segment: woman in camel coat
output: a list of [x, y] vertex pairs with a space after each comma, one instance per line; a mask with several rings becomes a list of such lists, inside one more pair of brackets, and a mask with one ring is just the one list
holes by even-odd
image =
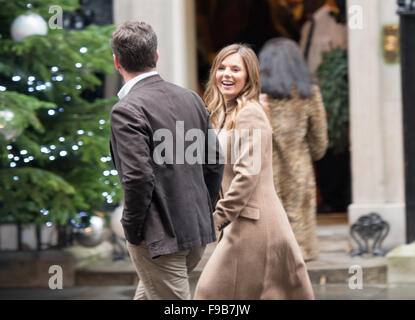
[[217, 246], [202, 273], [195, 292], [195, 299], [313, 299], [314, 296], [306, 267], [286, 214], [274, 189], [272, 165], [272, 130], [268, 119], [259, 102], [260, 79], [258, 61], [254, 52], [244, 45], [233, 45], [223, 48], [214, 61], [205, 97], [205, 101], [211, 113], [212, 124], [217, 129], [220, 142], [226, 158], [221, 196], [214, 213], [215, 226], [219, 234]]

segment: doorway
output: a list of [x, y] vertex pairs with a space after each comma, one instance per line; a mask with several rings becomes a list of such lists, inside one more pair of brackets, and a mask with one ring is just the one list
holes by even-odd
[[[310, 36], [310, 32], [304, 32], [304, 26], [324, 5], [339, 8], [335, 13], [337, 18], [341, 19], [341, 14], [345, 15], [345, 0], [208, 0], [196, 0], [197, 42], [198, 73], [199, 93], [201, 97], [207, 82], [211, 64], [217, 52], [225, 46], [234, 43], [245, 43], [250, 44], [253, 50], [258, 53], [267, 40], [277, 37], [286, 37], [300, 43], [305, 35]], [[315, 163], [315, 171], [317, 183], [317, 204], [318, 220], [325, 224], [330, 222], [330, 220], [347, 223], [347, 208], [351, 201], [350, 151], [348, 146], [339, 152], [335, 145], [327, 150], [326, 155], [319, 161]], [[318, 40], [321, 35], [312, 35]]]

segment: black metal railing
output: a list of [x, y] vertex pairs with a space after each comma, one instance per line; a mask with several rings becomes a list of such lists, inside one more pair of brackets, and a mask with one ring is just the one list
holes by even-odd
[[352, 251], [350, 255], [354, 256], [367, 254], [377, 256], [384, 256], [387, 252], [387, 250], [382, 248], [382, 243], [388, 234], [390, 229], [389, 223], [382, 219], [382, 217], [377, 213], [371, 213], [362, 216], [351, 226], [350, 230], [350, 234], [352, 238], [358, 245], [358, 249]]

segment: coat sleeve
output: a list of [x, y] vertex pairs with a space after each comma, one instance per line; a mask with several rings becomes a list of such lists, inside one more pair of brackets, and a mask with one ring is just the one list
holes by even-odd
[[210, 199], [212, 212], [218, 198], [222, 181], [224, 166], [223, 155], [217, 135], [211, 124], [208, 109], [203, 101], [195, 92], [191, 91], [196, 104], [201, 111], [205, 120], [204, 126], [205, 130], [204, 134], [205, 138], [203, 166], [203, 171], [204, 181], [208, 191]]
[[122, 172], [121, 183], [124, 190], [124, 208], [121, 221], [127, 241], [133, 244], [139, 244], [143, 239], [143, 227], [146, 214], [151, 203], [152, 195], [154, 187], [154, 178], [151, 153], [150, 149], [151, 137], [151, 130], [145, 120], [132, 108], [126, 105], [116, 105], [111, 113], [111, 130], [116, 142], [117, 157], [119, 158], [119, 165], [121, 170], [116, 169]]
[[255, 106], [246, 106], [241, 110], [236, 119], [235, 123], [235, 127], [232, 133], [232, 150], [226, 150], [227, 156], [227, 160], [229, 160], [229, 153], [234, 154], [233, 171], [234, 176], [228, 189], [221, 200], [217, 203], [214, 215], [215, 229], [220, 231], [227, 225], [239, 217], [240, 214], [250, 199], [257, 185], [259, 179], [261, 168], [263, 148], [267, 138], [266, 134], [271, 132], [266, 123], [267, 119]]
[[325, 109], [320, 91], [318, 87], [315, 87], [313, 100], [309, 110], [308, 125], [307, 140], [313, 161], [317, 161], [323, 157], [327, 149], [328, 145], [327, 122], [326, 114]]
[[224, 167], [223, 156], [219, 141], [215, 132], [211, 125], [209, 116], [207, 116], [207, 133], [205, 141], [205, 157], [204, 161], [203, 170], [204, 180], [208, 190], [210, 196], [212, 208], [214, 208], [220, 191], [223, 174]]

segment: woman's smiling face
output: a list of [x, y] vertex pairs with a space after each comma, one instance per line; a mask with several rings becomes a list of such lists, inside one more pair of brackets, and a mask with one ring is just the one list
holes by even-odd
[[216, 83], [220, 91], [223, 95], [226, 101], [231, 101], [237, 97], [240, 93], [244, 87], [247, 79], [247, 74], [244, 62], [242, 58], [239, 53], [235, 53], [226, 57], [219, 66], [216, 72]]

